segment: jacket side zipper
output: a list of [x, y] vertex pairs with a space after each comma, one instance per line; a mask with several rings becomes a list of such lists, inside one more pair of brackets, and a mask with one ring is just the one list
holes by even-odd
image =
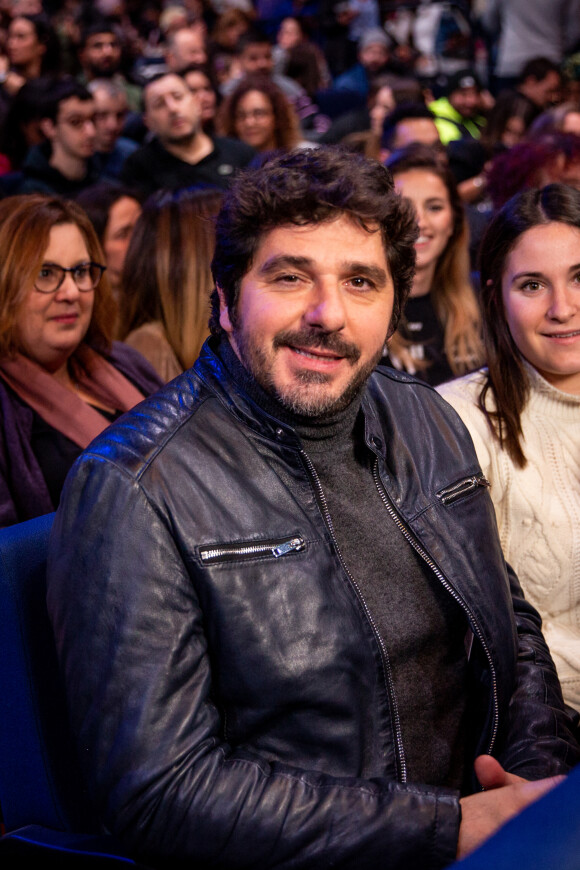
[[471, 476], [456, 483], [437, 492], [437, 496], [443, 504], [448, 505], [481, 487], [490, 487], [490, 484], [483, 474]]
[[[406, 539], [431, 569], [446, 590], [462, 608], [481, 644], [489, 664], [492, 683], [493, 705], [493, 727], [488, 749], [488, 754], [492, 753], [497, 735], [499, 715], [499, 707], [497, 693], [497, 676], [491, 655], [480, 626], [468, 605], [452, 586], [401, 519], [388, 496], [381, 482], [378, 471], [378, 459], [375, 458], [373, 474], [378, 491], [389, 514], [403, 534]], [[490, 485], [484, 477], [485, 484], [478, 483], [475, 485]]]
[[307, 465], [311, 477], [314, 482], [323, 510], [323, 515], [342, 566], [357, 594], [370, 624], [381, 648], [387, 692], [390, 698], [395, 734], [395, 756], [399, 772], [399, 780], [404, 784], [407, 780], [407, 772], [405, 755], [400, 724], [400, 718], [394, 688], [391, 667], [386, 647], [358, 584], [350, 572], [345, 563], [336, 538], [332, 521], [325, 496], [317, 473], [310, 459], [304, 450], [300, 451]]
[[283, 539], [279, 541], [269, 541], [241, 544], [206, 546], [201, 547], [199, 551], [201, 561], [207, 564], [213, 562], [233, 560], [244, 558], [250, 558], [263, 555], [270, 555], [276, 558], [295, 552], [299, 552], [305, 548], [305, 541], [300, 535], [291, 538]]

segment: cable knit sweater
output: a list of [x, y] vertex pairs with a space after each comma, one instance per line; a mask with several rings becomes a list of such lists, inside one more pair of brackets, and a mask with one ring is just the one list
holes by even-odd
[[554, 658], [566, 702], [580, 711], [580, 396], [565, 393], [553, 387], [526, 363], [531, 389], [530, 396], [521, 418], [527, 464], [524, 469], [516, 468], [505, 450], [501, 450], [476, 402], [486, 373], [482, 370], [437, 387], [438, 392], [455, 408], [470, 431], [482, 469], [491, 484], [490, 492], [495, 508], [502, 546], [507, 560], [517, 572], [526, 595], [542, 615], [544, 635]]

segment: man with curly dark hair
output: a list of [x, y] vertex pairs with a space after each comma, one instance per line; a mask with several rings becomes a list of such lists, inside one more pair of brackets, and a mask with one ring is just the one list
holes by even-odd
[[398, 320], [412, 280], [417, 232], [413, 211], [394, 191], [390, 172], [375, 160], [323, 146], [290, 151], [236, 177], [218, 217], [213, 273], [215, 284], [210, 336], [195, 366], [114, 425], [86, 451], [69, 478], [51, 539], [48, 602], [88, 788], [105, 824], [140, 860], [162, 867], [396, 869], [441, 868], [473, 848], [516, 812], [551, 787], [580, 757], [539, 622], [502, 557], [490, 499], [467, 430], [439, 395], [407, 374], [375, 367]]

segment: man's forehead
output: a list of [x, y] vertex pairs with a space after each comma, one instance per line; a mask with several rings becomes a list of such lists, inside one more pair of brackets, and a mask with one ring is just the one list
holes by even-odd
[[146, 85], [144, 89], [144, 98], [145, 104], [155, 98], [177, 90], [186, 92], [190, 91], [182, 78], [173, 74], [168, 74]]
[[95, 105], [93, 99], [87, 100], [82, 100], [76, 96], [71, 96], [61, 101], [58, 108], [58, 112], [59, 116], [74, 114], [90, 117], [94, 114]]
[[86, 48], [97, 48], [109, 45], [119, 46], [120, 44], [117, 35], [113, 33], [104, 32], [102, 33], [93, 34], [86, 39]]

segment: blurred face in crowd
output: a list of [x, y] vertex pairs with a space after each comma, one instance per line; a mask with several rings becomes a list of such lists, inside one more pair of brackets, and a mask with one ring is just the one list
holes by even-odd
[[378, 137], [382, 134], [383, 122], [385, 118], [395, 107], [395, 101], [392, 89], [387, 86], [383, 86], [377, 91], [369, 111], [371, 122], [371, 129]]
[[580, 136], [580, 112], [574, 111], [570, 111], [565, 115], [562, 126], [562, 132], [569, 133], [573, 133]]
[[273, 67], [272, 46], [267, 42], [262, 43], [253, 43], [245, 47], [239, 58], [240, 64], [244, 73], [260, 73], [268, 75], [272, 73]]
[[463, 117], [469, 118], [475, 115], [480, 111], [481, 105], [480, 91], [475, 87], [464, 87], [456, 90], [449, 95], [449, 101], [459, 114]]
[[110, 77], [119, 70], [121, 62], [121, 44], [116, 34], [104, 32], [99, 34], [93, 34], [87, 38], [86, 43], [80, 54], [81, 63], [91, 78], [101, 77]]
[[93, 92], [94, 106], [94, 117], [96, 133], [96, 151], [107, 153], [112, 151], [121, 133], [128, 114], [128, 108], [127, 99], [124, 93], [117, 93], [113, 94], [104, 88], [98, 88]]
[[358, 56], [361, 63], [369, 73], [375, 73], [382, 69], [389, 59], [389, 52], [387, 47], [381, 43], [372, 43], [359, 50]]
[[110, 210], [103, 240], [103, 249], [105, 254], [107, 269], [107, 275], [114, 293], [119, 291], [123, 266], [132, 233], [136, 222], [141, 212], [141, 206], [139, 202], [131, 197], [122, 196], [112, 206]]
[[184, 79], [191, 92], [199, 98], [202, 125], [214, 120], [216, 109], [216, 93], [208, 77], [203, 71], [197, 70], [192, 70], [184, 74]]
[[145, 111], [144, 116], [145, 123], [151, 132], [158, 136], [161, 141], [170, 144], [176, 144], [185, 143], [196, 135], [200, 127], [200, 100], [198, 96], [192, 93], [183, 79], [175, 74], [168, 74], [146, 86], [144, 94]]
[[[23, 353], [53, 373], [63, 366], [82, 341], [89, 327], [93, 309], [95, 291], [81, 292], [76, 285], [71, 274], [67, 272], [62, 284], [54, 293], [41, 293], [32, 286], [17, 315], [16, 326], [18, 343]], [[90, 258], [84, 237], [76, 224], [55, 225], [50, 232], [48, 244], [43, 256], [42, 265], [53, 264], [68, 268], [89, 262]]]
[[536, 79], [532, 77], [528, 77], [522, 84], [519, 89], [540, 108], [545, 108], [558, 103], [561, 97], [561, 77], [557, 71], [551, 69], [543, 79]]
[[289, 50], [298, 44], [302, 39], [302, 32], [299, 24], [296, 19], [289, 17], [282, 20], [277, 35], [277, 42], [280, 47], [285, 50]]
[[521, 141], [525, 132], [525, 125], [523, 119], [518, 116], [513, 116], [507, 120], [503, 133], [501, 135], [501, 143], [507, 148], [509, 148]]
[[549, 383], [566, 392], [580, 395], [580, 230], [565, 223], [551, 222], [534, 227], [522, 234], [506, 259], [502, 277], [502, 294], [506, 319], [515, 344], [522, 355]]
[[416, 213], [419, 229], [419, 236], [415, 243], [417, 272], [424, 270], [434, 273], [439, 258], [443, 253], [453, 233], [454, 219], [448, 189], [439, 176], [426, 169], [412, 169], [395, 176], [394, 180], [396, 190], [412, 202]]
[[173, 35], [171, 41], [171, 46], [167, 53], [167, 65], [173, 71], [179, 72], [192, 63], [202, 64], [207, 62], [207, 53], [205, 45], [205, 36], [204, 32], [201, 28], [193, 27], [185, 27], [177, 30]]
[[17, 68], [22, 68], [35, 63], [40, 63], [47, 48], [39, 40], [33, 23], [25, 18], [14, 18], [9, 25], [7, 43], [7, 54], [12, 65]]
[[235, 125], [236, 135], [244, 142], [261, 151], [276, 148], [275, 121], [274, 111], [269, 99], [263, 92], [256, 90], [250, 90], [238, 102], [235, 114]]
[[95, 152], [96, 132], [94, 120], [95, 109], [93, 100], [82, 100], [75, 96], [62, 100], [59, 105], [56, 122], [46, 119], [41, 122], [44, 134], [51, 140], [53, 155], [79, 161], [88, 160]]
[[440, 142], [439, 134], [436, 126], [433, 120], [428, 118], [407, 118], [402, 120], [397, 124], [393, 144], [393, 150], [401, 148], [413, 142], [417, 142], [429, 145], [434, 145]]

